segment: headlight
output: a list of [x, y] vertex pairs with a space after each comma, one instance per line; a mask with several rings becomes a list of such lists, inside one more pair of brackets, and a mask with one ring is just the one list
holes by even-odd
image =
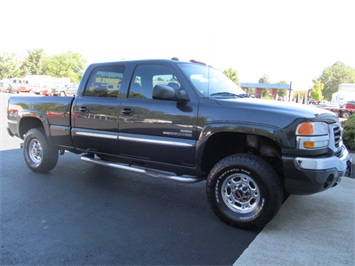
[[312, 149], [319, 149], [328, 147], [329, 143], [329, 133], [328, 124], [321, 122], [306, 122], [299, 125], [298, 126], [296, 130], [297, 144], [298, 148], [301, 149], [311, 150]]
[[298, 126], [296, 132], [297, 135], [325, 135], [329, 134], [328, 131], [328, 124], [321, 122], [307, 122], [299, 125]]

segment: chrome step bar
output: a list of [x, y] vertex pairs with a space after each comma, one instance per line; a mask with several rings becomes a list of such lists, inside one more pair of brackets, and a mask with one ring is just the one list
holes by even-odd
[[95, 157], [89, 154], [81, 156], [81, 160], [95, 164], [108, 167], [139, 173], [170, 180], [186, 183], [195, 183], [205, 180], [194, 176], [186, 176], [188, 175], [179, 176], [171, 172], [169, 172], [157, 170], [135, 166], [113, 162], [103, 160]]

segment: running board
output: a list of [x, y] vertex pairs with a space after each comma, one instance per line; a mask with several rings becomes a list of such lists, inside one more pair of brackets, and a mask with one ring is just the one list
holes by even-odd
[[123, 170], [144, 174], [151, 176], [180, 182], [187, 183], [195, 183], [205, 180], [194, 176], [179, 176], [173, 173], [164, 171], [157, 170], [124, 164], [117, 163], [115, 162], [111, 162], [96, 158], [89, 154], [90, 155], [85, 155], [81, 156], [81, 160], [95, 164]]

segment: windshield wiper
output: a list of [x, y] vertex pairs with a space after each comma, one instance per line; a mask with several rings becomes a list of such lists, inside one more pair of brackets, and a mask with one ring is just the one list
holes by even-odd
[[237, 95], [242, 98], [249, 98], [252, 96], [250, 94], [245, 93]]
[[217, 93], [213, 93], [209, 96], [216, 97], [214, 96], [221, 97], [241, 97], [240, 95], [228, 92], [219, 92]]
[[209, 96], [216, 97], [216, 96], [219, 97], [232, 97], [243, 98], [250, 97], [250, 95], [245, 93], [239, 94], [237, 94], [229, 92], [220, 92], [216, 93], [213, 93]]

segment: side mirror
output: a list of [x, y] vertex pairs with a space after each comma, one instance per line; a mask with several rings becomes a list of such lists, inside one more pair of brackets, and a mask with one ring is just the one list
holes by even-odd
[[167, 85], [159, 84], [153, 87], [153, 99], [159, 100], [178, 101], [184, 101], [184, 102], [188, 101], [188, 97], [184, 90], [182, 94], [182, 92], [181, 90], [177, 90]]

